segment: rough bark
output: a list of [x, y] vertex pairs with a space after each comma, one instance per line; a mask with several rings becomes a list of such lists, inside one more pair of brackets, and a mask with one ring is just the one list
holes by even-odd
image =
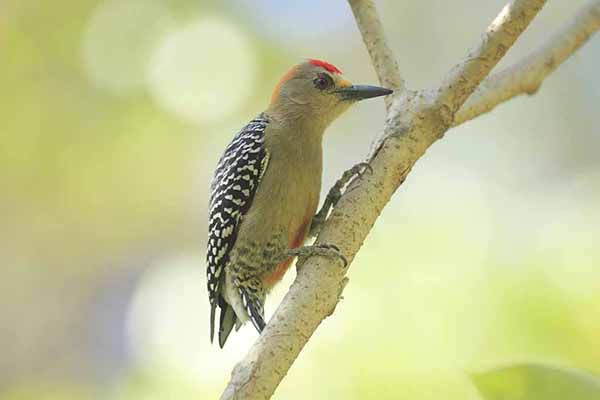
[[[450, 127], [488, 111], [501, 102], [524, 92], [529, 92], [538, 87], [542, 80], [584, 42], [600, 26], [600, 0], [595, 0], [587, 4], [566, 27], [558, 32], [542, 47], [527, 58], [502, 72], [489, 78], [481, 90], [477, 88], [529, 24], [544, 4], [545, 0], [514, 0], [501, 11], [466, 57], [451, 70], [435, 89], [412, 91], [406, 89], [397, 65], [385, 40], [382, 27], [372, 0], [348, 0], [353, 11], [381, 83], [389, 85], [396, 89], [389, 106], [383, 131], [376, 140], [376, 145], [369, 158], [372, 170], [353, 182], [329, 216], [316, 242], [335, 244], [351, 262], [383, 209], [417, 161]], [[322, 320], [333, 313], [347, 282], [346, 273], [335, 261], [312, 256], [301, 267], [294, 282], [265, 329], [243, 360], [237, 364], [221, 399], [266, 399], [270, 398], [300, 352]]]

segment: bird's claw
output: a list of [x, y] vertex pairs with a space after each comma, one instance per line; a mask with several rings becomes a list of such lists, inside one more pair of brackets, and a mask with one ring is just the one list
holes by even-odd
[[340, 249], [336, 245], [330, 244], [320, 244], [315, 246], [321, 249], [326, 250], [329, 252], [322, 254], [322, 255], [330, 257], [335, 257], [339, 259], [342, 263], [343, 264], [343, 268], [346, 268], [348, 264], [348, 261], [346, 257], [341, 253]]
[[357, 164], [356, 163], [355, 168], [357, 167], [362, 170], [359, 170], [358, 175], [361, 179], [367, 171], [372, 175], [373, 173], [373, 169], [369, 163], [367, 162], [361, 162]]

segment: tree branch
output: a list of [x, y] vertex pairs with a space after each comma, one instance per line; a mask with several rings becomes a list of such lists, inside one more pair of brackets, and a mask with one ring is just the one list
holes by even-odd
[[487, 78], [471, 96], [455, 116], [454, 121], [454, 126], [459, 125], [493, 109], [499, 104], [521, 94], [535, 94], [545, 78], [578, 49], [600, 28], [600, 0], [593, 0], [584, 5], [573, 18], [549, 38], [543, 46], [515, 64]]
[[[468, 54], [464, 61], [455, 66], [437, 89], [395, 93], [393, 102], [388, 111], [381, 144], [370, 160], [371, 172], [352, 182], [321, 230], [316, 243], [336, 244], [351, 263], [354, 257], [383, 209], [416, 162], [434, 142], [439, 139], [452, 124], [454, 115], [524, 30], [546, 1], [540, 0], [513, 0], [492, 23], [478, 44]], [[265, 329], [245, 357], [233, 370], [231, 380], [220, 399], [269, 399], [302, 349], [321, 322], [333, 313], [347, 282], [346, 271], [334, 261], [318, 257], [310, 257], [298, 270], [297, 277]], [[389, 76], [399, 76], [390, 52], [383, 39], [381, 26], [371, 0], [348, 0], [353, 9], [379, 76], [382, 80]], [[404, 87], [400, 78], [398, 87]]]
[[[416, 121], [409, 121], [416, 117], [426, 119], [417, 123], [432, 122], [439, 117], [438, 135], [442, 135], [453, 123], [455, 115], [467, 99], [506, 53], [544, 5], [546, 0], [514, 0], [505, 6], [488, 27], [480, 39], [478, 44], [471, 49], [463, 60], [452, 68], [436, 89], [432, 90], [400, 94], [399, 102], [403, 103], [408, 102], [417, 109], [408, 110], [401, 107], [398, 111], [388, 110], [388, 121], [384, 129], [383, 135], [377, 138], [372, 148], [369, 160], [373, 159], [387, 138], [398, 133], [398, 127], [390, 121], [391, 117], [401, 115], [408, 118], [402, 123], [411, 125]], [[410, 99], [415, 97], [421, 98], [416, 103]], [[423, 115], [431, 112], [436, 115]], [[419, 107], [423, 110], [416, 111]]]
[[[380, 84], [384, 87], [392, 89], [398, 94], [405, 90], [405, 83], [401, 76], [396, 59], [387, 43], [381, 21], [376, 8], [372, 0], [348, 0], [364, 42], [368, 50], [373, 65], [376, 71]], [[391, 103], [391, 97], [385, 99], [388, 108]]]
[[453, 68], [441, 84], [437, 95], [441, 103], [450, 108], [450, 112], [454, 114], [505, 54], [539, 11], [545, 3], [545, 0], [518, 0], [507, 4], [487, 29], [485, 33], [481, 38], [479, 44], [470, 51], [464, 61]]

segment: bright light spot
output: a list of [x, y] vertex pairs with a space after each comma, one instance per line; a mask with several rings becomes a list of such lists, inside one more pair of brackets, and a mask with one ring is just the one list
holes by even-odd
[[494, 32], [495, 31], [510, 18], [512, 10], [512, 6], [511, 4], [507, 4], [498, 15], [487, 29], [488, 33], [490, 32]]
[[169, 368], [201, 384], [207, 384], [219, 382], [230, 373], [231, 369], [240, 356], [246, 352], [257, 335], [248, 324], [237, 332], [232, 332], [224, 349], [219, 349], [218, 344], [210, 345], [209, 334], [209, 306], [206, 288], [205, 265], [202, 260], [191, 256], [165, 260], [149, 270], [140, 282], [130, 306], [127, 325], [129, 341], [136, 361], [143, 366], [159, 366]]
[[169, 111], [189, 121], [198, 123], [215, 121], [235, 111], [247, 98], [254, 86], [257, 67], [257, 63], [252, 46], [245, 33], [228, 21], [216, 18], [200, 20], [167, 35], [154, 54], [148, 73], [148, 79], [151, 90], [159, 104]]
[[126, 94], [143, 88], [145, 83], [144, 72], [153, 50], [160, 36], [166, 32], [171, 23], [170, 13], [160, 2], [150, 2], [142, 0], [107, 0], [97, 7], [89, 23], [83, 37], [82, 50], [82, 57], [85, 70], [91, 80], [99, 87], [116, 94]]

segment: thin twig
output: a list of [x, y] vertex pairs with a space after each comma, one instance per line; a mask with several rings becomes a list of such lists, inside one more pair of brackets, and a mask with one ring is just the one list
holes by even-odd
[[499, 104], [519, 95], [536, 93], [545, 78], [586, 42], [594, 33], [600, 29], [600, 0], [592, 0], [580, 9], [574, 17], [546, 41], [544, 45], [517, 63], [501, 71], [490, 76], [482, 82], [478, 89], [472, 94], [454, 118], [454, 126], [459, 125], [493, 109]]
[[[372, 0], [348, 0], [364, 42], [367, 48], [381, 85], [394, 90], [396, 96], [401, 94], [405, 89], [405, 83], [401, 76], [399, 68], [396, 59], [387, 43], [381, 21], [376, 8]], [[389, 106], [388, 101], [391, 101], [391, 96], [386, 99], [386, 105]]]
[[514, 0], [506, 5], [497, 17], [493, 21], [482, 36], [479, 43], [472, 49], [464, 60], [453, 68], [443, 81], [438, 90], [438, 98], [441, 103], [449, 108], [451, 113], [455, 113], [510, 48], [545, 4], [545, 0]]

